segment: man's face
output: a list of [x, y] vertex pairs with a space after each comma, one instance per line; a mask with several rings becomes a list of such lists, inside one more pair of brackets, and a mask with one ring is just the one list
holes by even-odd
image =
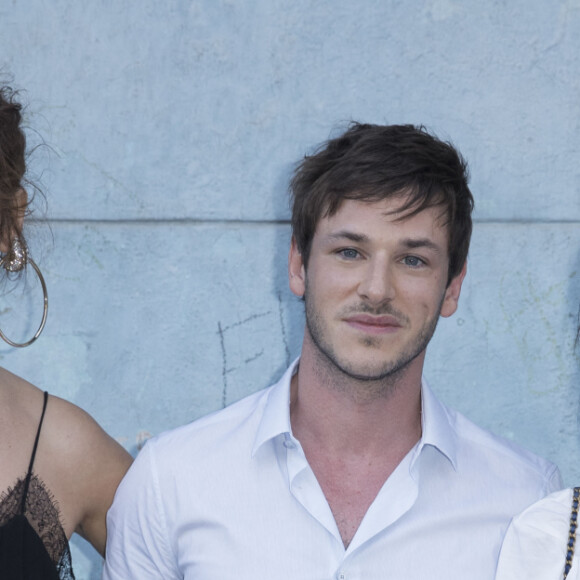
[[448, 232], [441, 222], [441, 208], [429, 208], [402, 220], [393, 212], [402, 206], [404, 200], [395, 198], [378, 202], [345, 200], [335, 215], [319, 220], [312, 243], [307, 270], [293, 240], [289, 260], [290, 286], [294, 294], [305, 297], [307, 332], [311, 340], [305, 340], [305, 348], [314, 348], [345, 374], [354, 378], [366, 380], [382, 379], [411, 364], [422, 364], [425, 349], [434, 332], [439, 316], [449, 316], [455, 312], [465, 269], [446, 287], [448, 272]]

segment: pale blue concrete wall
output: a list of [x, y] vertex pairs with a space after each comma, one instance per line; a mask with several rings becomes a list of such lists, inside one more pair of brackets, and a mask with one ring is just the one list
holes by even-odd
[[[15, 86], [27, 88], [28, 123], [44, 137], [54, 152], [36, 152], [32, 175], [42, 175], [51, 231], [42, 225], [29, 232], [35, 257], [44, 270], [51, 296], [50, 320], [40, 342], [23, 352], [0, 347], [0, 363], [41, 386], [86, 408], [134, 454], [142, 438], [188, 421], [270, 383], [299, 350], [302, 327], [301, 305], [287, 291], [286, 256], [289, 233], [286, 184], [293, 163], [347, 120], [421, 123], [456, 143], [470, 161], [477, 206], [470, 268], [458, 314], [441, 324], [429, 355], [427, 374], [442, 397], [480, 423], [558, 462], [568, 484], [580, 482], [578, 426], [580, 362], [573, 347], [580, 292], [580, 140], [580, 0], [465, 1], [461, 0], [367, 0], [141, 1], [4, 0], [0, 5], [0, 70], [13, 74]], [[77, 539], [73, 554], [79, 579], [99, 577], [100, 561]]]

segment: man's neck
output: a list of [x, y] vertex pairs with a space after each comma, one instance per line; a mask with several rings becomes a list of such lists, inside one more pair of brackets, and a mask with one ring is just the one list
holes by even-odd
[[394, 376], [378, 381], [361, 381], [347, 376], [339, 370], [321, 363], [311, 349], [303, 349], [298, 371], [292, 380], [291, 395], [291, 421], [294, 434], [305, 447], [310, 447], [309, 442], [315, 442], [317, 448], [331, 454], [338, 453], [343, 457], [351, 453], [367, 456], [389, 456], [402, 458], [421, 437], [421, 376], [423, 357]]

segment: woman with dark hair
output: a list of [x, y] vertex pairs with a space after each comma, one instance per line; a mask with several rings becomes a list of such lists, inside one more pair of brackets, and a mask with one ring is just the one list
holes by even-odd
[[[91, 417], [79, 408], [57, 397], [50, 395], [0, 367], [0, 577], [4, 580], [74, 579], [68, 542], [74, 531], [83, 536], [104, 556], [106, 537], [105, 518], [118, 484], [131, 463], [131, 457], [121, 446], [105, 433]], [[0, 87], [0, 276], [17, 277], [29, 266], [31, 274], [39, 277], [44, 293], [44, 314], [38, 332], [26, 343], [15, 343], [0, 329], [0, 337], [13, 346], [27, 346], [39, 336], [46, 319], [47, 300], [45, 284], [40, 271], [29, 255], [23, 232], [23, 221], [28, 212], [28, 200], [24, 186], [26, 142], [21, 126], [21, 106], [14, 99], [13, 90]]]

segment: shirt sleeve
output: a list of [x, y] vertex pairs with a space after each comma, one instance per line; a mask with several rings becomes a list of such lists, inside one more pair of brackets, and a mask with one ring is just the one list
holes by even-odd
[[[571, 490], [564, 490], [555, 493], [534, 504], [512, 520], [504, 539], [499, 558], [496, 580], [560, 580], [563, 576], [568, 537], [571, 503]], [[567, 580], [574, 580], [580, 578], [576, 557]]]
[[107, 515], [107, 531], [106, 559], [102, 580], [162, 580], [182, 579], [177, 566], [176, 559], [169, 544], [169, 533], [159, 487], [158, 474], [156, 467], [154, 453], [154, 445], [148, 442], [138, 456], [117, 490], [113, 504]]

